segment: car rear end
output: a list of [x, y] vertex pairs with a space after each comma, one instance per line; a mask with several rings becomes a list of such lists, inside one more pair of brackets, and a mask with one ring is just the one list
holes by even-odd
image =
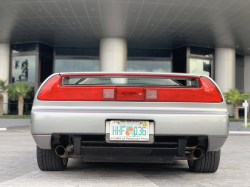
[[[202, 172], [213, 172], [217, 170], [219, 162], [220, 149], [223, 145], [228, 135], [228, 114], [223, 96], [215, 82], [208, 77], [199, 75], [154, 73], [93, 73], [63, 73], [51, 75], [40, 87], [35, 97], [32, 110], [31, 125], [31, 132], [37, 145], [38, 161], [39, 168], [43, 170], [61, 170], [66, 167], [68, 158], [80, 157], [86, 162], [136, 162], [171, 163], [176, 160], [188, 160], [191, 171]], [[51, 164], [53, 159], [57, 165], [48, 166], [47, 162]]]

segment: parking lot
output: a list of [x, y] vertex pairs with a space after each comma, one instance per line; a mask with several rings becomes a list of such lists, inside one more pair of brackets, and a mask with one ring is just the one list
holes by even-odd
[[12, 127], [0, 132], [0, 186], [60, 186], [82, 186], [86, 187], [119, 186], [134, 186], [138, 187], [145, 186], [170, 186], [174, 187], [179, 186], [197, 186], [201, 187], [206, 186], [250, 186], [250, 135], [230, 135], [222, 150], [222, 155], [219, 170], [213, 174], [198, 174], [189, 172], [186, 161], [177, 161], [172, 164], [126, 164], [104, 163], [84, 163], [79, 159], [70, 159], [67, 169], [61, 172], [43, 172], [38, 169], [36, 162], [36, 146], [30, 134], [28, 127]]

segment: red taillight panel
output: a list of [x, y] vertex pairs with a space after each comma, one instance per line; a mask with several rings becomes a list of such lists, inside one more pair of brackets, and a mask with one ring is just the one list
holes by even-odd
[[60, 75], [55, 75], [46, 82], [40, 91], [38, 97], [39, 100], [57, 100], [58, 98], [58, 91], [61, 80], [62, 79]]
[[109, 93], [109, 98], [103, 98], [103, 91], [108, 88], [110, 94], [110, 89], [111, 90], [115, 90], [115, 87], [110, 87], [104, 86], [106, 87], [98, 86], [94, 86], [96, 87], [90, 86], [61, 86], [61, 76], [57, 75], [48, 80], [42, 88], [38, 96], [39, 101], [40, 100], [44, 100], [65, 101], [74, 101], [101, 100], [115, 100], [114, 96], [111, 98]]
[[221, 102], [222, 100], [221, 94], [220, 94], [218, 89], [217, 88], [210, 80], [205, 77], [201, 77], [200, 80], [200, 84], [202, 85], [203, 91], [203, 101], [206, 102]]
[[116, 90], [117, 94], [116, 97], [118, 101], [143, 101], [144, 99], [144, 91], [143, 87], [119, 87], [115, 88], [118, 90]]
[[153, 100], [152, 98], [147, 97], [146, 96], [145, 101], [149, 101], [168, 102], [221, 102], [222, 100], [221, 94], [220, 94], [218, 89], [217, 88], [210, 80], [205, 77], [201, 77], [199, 80], [200, 84], [200, 87], [182, 87], [184, 88], [178, 87], [156, 87], [152, 88], [152, 87], [145, 87], [146, 93], [151, 90], [153, 90], [153, 89], [158, 91], [158, 96], [157, 100]]
[[[158, 97], [156, 101], [163, 102], [202, 102], [202, 97], [203, 99], [202, 93], [202, 89], [200, 88], [185, 88], [161, 87], [157, 87], [159, 88], [154, 88], [158, 90]], [[147, 98], [144, 100], [149, 101], [154, 101], [151, 99]], [[147, 90], [153, 89], [149, 87], [146, 87], [146, 91]]]
[[201, 77], [199, 80], [200, 87], [173, 87], [149, 86], [145, 87], [141, 86], [140, 87], [126, 86], [81, 86], [77, 86], [61, 85], [62, 77], [59, 75], [55, 75], [48, 80], [44, 85], [40, 91], [38, 95], [38, 100], [68, 101], [116, 101], [137, 101], [160, 102], [221, 102], [222, 98], [220, 93], [216, 86], [206, 77]]

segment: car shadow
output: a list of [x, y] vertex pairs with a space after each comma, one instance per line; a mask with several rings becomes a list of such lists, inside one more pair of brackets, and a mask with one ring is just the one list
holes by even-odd
[[122, 163], [102, 162], [83, 162], [82, 159], [69, 159], [69, 161], [68, 165], [66, 169], [68, 171], [76, 171], [83, 170], [81, 171], [88, 170], [100, 170], [112, 172], [117, 172], [127, 170], [133, 170], [142, 173], [152, 172], [153, 171], [157, 173], [160, 172], [185, 172], [189, 171], [187, 161], [176, 161], [170, 164], [160, 163]]

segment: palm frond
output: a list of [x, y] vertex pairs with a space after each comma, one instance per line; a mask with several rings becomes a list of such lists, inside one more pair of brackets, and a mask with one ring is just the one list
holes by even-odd
[[8, 88], [7, 84], [7, 80], [3, 81], [4, 80], [0, 80], [0, 93], [5, 93], [6, 92]]
[[32, 88], [25, 82], [15, 82], [14, 84], [10, 85], [8, 89], [8, 93], [9, 97], [13, 100], [17, 100], [20, 97], [25, 98], [29, 98], [30, 94], [31, 94]]
[[241, 103], [245, 100], [249, 99], [249, 94], [241, 94], [238, 89], [230, 89], [228, 92], [224, 93], [224, 96], [226, 100], [227, 104], [237, 104]]

